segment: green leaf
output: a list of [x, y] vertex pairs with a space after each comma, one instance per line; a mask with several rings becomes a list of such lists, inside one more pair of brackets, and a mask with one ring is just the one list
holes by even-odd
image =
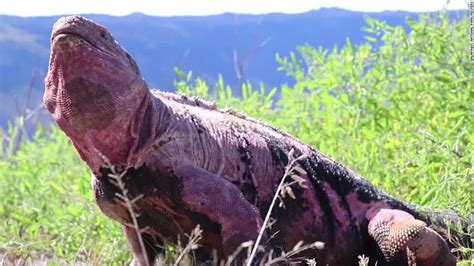
[[450, 83], [452, 79], [449, 76], [445, 75], [437, 75], [436, 74], [435, 79], [444, 83]]
[[377, 42], [377, 39], [373, 37], [369, 36], [364, 36], [365, 39], [370, 42], [375, 42], [373, 43]]

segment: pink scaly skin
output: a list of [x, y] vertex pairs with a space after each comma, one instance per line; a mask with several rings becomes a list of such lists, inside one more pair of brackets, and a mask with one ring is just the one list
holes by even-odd
[[[189, 233], [199, 223], [204, 232], [196, 256], [196, 260], [205, 261], [215, 249], [219, 257], [224, 258], [232, 253], [243, 241], [255, 240], [262, 225], [262, 221], [288, 162], [287, 153], [293, 148], [296, 156], [307, 155], [299, 164], [307, 173], [302, 175], [308, 188], [292, 187], [297, 199], [285, 199], [285, 208], [276, 208], [272, 214], [276, 221], [266, 232], [262, 244], [278, 253], [290, 250], [301, 240], [307, 243], [321, 241], [325, 243], [324, 250], [310, 250], [301, 255], [316, 259], [318, 264], [343, 265], [357, 264], [357, 255], [367, 254], [373, 262], [402, 265], [412, 261], [423, 262], [427, 265], [454, 265], [454, 258], [442, 236], [428, 227], [434, 221], [416, 211], [414, 207], [397, 200], [376, 189], [358, 175], [290, 135], [268, 125], [234, 112], [216, 110], [215, 104], [194, 98], [149, 90], [135, 62], [104, 27], [82, 17], [72, 16], [59, 19], [53, 29], [49, 70], [45, 82], [44, 103], [58, 125], [68, 136], [81, 157], [94, 173], [93, 187], [97, 203], [106, 215], [122, 223], [134, 255], [134, 264], [141, 265], [154, 260], [162, 243], [176, 243], [179, 235]], [[116, 201], [117, 187], [112, 184], [108, 176], [111, 172], [104, 159], [105, 157], [119, 171], [127, 171], [124, 180], [132, 197], [143, 195], [135, 204], [135, 211], [139, 213], [138, 221], [147, 246], [145, 253], [141, 250], [127, 210]], [[420, 235], [428, 239], [435, 239], [439, 245], [426, 245], [416, 239]], [[389, 237], [398, 237], [398, 231], [402, 233], [396, 243]]]

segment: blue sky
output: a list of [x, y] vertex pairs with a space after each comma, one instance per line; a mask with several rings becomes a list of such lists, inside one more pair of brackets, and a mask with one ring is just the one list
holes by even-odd
[[[401, 10], [418, 12], [440, 10], [446, 5], [446, 0], [330, 0], [322, 0], [318, 1], [304, 0], [234, 0], [151, 0], [116, 1], [86, 0], [51, 0], [47, 1], [29, 0], [0, 0], [0, 14], [27, 16], [42, 16], [70, 14], [100, 13], [114, 15], [127, 15], [134, 12], [141, 12], [150, 15], [168, 16], [179, 15], [202, 15], [217, 14], [225, 12], [256, 14], [275, 12], [292, 13], [299, 13], [323, 7], [336, 7], [360, 11], [370, 11]], [[463, 0], [451, 0], [448, 6], [449, 9], [467, 9], [467, 2]]]

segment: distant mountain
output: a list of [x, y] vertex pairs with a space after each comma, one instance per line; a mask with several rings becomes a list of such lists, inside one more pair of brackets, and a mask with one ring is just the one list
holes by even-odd
[[[176, 77], [174, 70], [175, 65], [186, 71], [189, 70], [211, 82], [215, 81], [219, 73], [223, 75], [226, 82], [236, 88], [238, 83], [234, 69], [234, 61], [236, 57], [242, 62], [244, 77], [254, 84], [263, 83], [268, 88], [291, 82], [283, 73], [277, 73], [276, 52], [285, 55], [295, 50], [297, 46], [305, 43], [326, 48], [343, 45], [348, 37], [353, 43], [362, 43], [364, 34], [361, 28], [365, 25], [364, 16], [368, 16], [385, 21], [392, 25], [403, 25], [407, 16], [417, 17], [417, 14], [405, 12], [362, 13], [333, 8], [326, 8], [299, 14], [282, 14], [248, 15], [226, 13], [219, 15], [196, 17], [188, 16], [166, 17], [158, 17], [135, 13], [129, 16], [117, 17], [102, 15], [84, 15], [106, 26], [114, 36], [136, 59], [149, 85], [164, 90], [173, 91], [173, 81]], [[21, 107], [26, 94], [26, 89], [31, 81], [32, 73], [36, 71], [30, 106], [32, 108], [39, 103], [43, 88], [42, 81], [46, 72], [49, 53], [49, 40], [52, 26], [59, 17], [20, 17], [0, 15], [0, 126], [5, 125], [5, 120], [16, 114], [15, 97]]]

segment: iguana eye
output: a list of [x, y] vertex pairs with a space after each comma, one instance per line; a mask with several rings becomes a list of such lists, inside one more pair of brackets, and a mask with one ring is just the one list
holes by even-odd
[[107, 36], [106, 32], [102, 31], [100, 32], [100, 36], [106, 40], [108, 40], [108, 36]]

